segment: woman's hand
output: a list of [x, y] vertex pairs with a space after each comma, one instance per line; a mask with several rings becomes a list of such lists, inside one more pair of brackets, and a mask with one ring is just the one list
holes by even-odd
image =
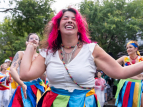
[[26, 46], [30, 46], [34, 47], [35, 50], [37, 47], [37, 45], [33, 43], [26, 41]]
[[25, 99], [27, 99], [27, 94], [26, 93], [27, 87], [24, 83], [23, 85], [21, 85], [24, 95]]

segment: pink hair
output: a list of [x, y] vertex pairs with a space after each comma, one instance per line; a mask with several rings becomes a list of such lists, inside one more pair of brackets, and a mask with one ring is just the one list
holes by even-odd
[[[59, 34], [58, 29], [60, 22], [61, 19], [64, 13], [64, 12], [69, 11], [70, 11], [69, 9], [73, 10], [70, 12], [75, 11], [76, 14], [75, 14], [77, 26], [78, 26], [78, 31], [80, 35], [79, 35], [81, 39], [81, 41], [87, 43], [91, 43], [91, 40], [88, 38], [90, 37], [88, 33], [88, 26], [85, 18], [83, 18], [79, 12], [75, 9], [74, 8], [70, 8], [66, 10], [64, 10], [64, 9], [60, 11], [57, 15], [52, 18], [53, 27], [50, 33], [47, 41], [49, 45], [48, 44], [48, 49], [52, 49], [53, 51], [58, 49], [57, 45], [58, 45], [57, 43], [57, 39]], [[56, 46], [57, 48], [55, 48]]]

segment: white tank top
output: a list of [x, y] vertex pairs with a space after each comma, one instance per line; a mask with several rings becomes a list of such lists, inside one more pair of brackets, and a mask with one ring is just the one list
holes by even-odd
[[[84, 44], [82, 48], [75, 58], [69, 63], [67, 64], [66, 65], [69, 71], [69, 72], [75, 81], [80, 85], [84, 87], [94, 87], [95, 85], [95, 81], [94, 77], [96, 72], [96, 67], [94, 61], [93, 55], [92, 55], [94, 48], [96, 44], [95, 43], [92, 43], [88, 44]], [[62, 61], [60, 59], [58, 51], [53, 55], [53, 53], [49, 51], [48, 50], [48, 55], [46, 55], [46, 51], [42, 50], [41, 49], [40, 54], [45, 58], [45, 62], [46, 68], [47, 76], [50, 88], [51, 87], [52, 87], [64, 89], [70, 91], [68, 92], [72, 92], [75, 90], [73, 89], [85, 90], [76, 85], [71, 79], [68, 74], [64, 66]]]

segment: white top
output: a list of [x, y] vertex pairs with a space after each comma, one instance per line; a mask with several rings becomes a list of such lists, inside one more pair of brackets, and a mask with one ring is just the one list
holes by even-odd
[[[95, 43], [92, 43], [88, 44], [84, 44], [82, 48], [75, 58], [69, 63], [67, 64], [66, 65], [69, 71], [69, 72], [73, 78], [77, 83], [83, 87], [94, 87], [95, 85], [95, 81], [94, 76], [96, 72], [96, 67], [94, 61], [94, 59], [92, 55], [94, 48], [96, 44]], [[42, 50], [41, 49], [40, 54], [45, 58], [45, 62], [46, 68], [47, 76], [50, 88], [51, 87], [52, 87], [64, 89], [70, 91], [68, 92], [72, 92], [75, 90], [73, 89], [86, 90], [81, 88], [79, 86], [72, 81], [67, 72], [64, 66], [62, 61], [61, 61], [57, 50], [53, 56], [53, 53], [50, 51], [48, 51], [48, 55], [47, 56], [46, 51]]]

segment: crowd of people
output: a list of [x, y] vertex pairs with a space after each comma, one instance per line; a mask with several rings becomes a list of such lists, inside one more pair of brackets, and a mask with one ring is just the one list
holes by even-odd
[[[37, 49], [40, 43], [40, 37], [35, 33], [30, 33], [27, 38], [26, 43], [26, 47], [25, 51], [18, 51], [15, 55], [9, 70], [10, 63], [7, 63], [8, 61], [1, 65], [0, 80], [0, 94], [2, 95], [0, 99], [0, 106], [2, 103], [4, 107], [16, 107], [14, 106], [23, 107], [88, 107], [103, 107], [105, 102], [106, 102], [115, 95], [116, 101], [116, 105], [119, 107], [125, 106], [124, 107], [143, 107], [141, 103], [142, 95], [141, 83], [143, 67], [142, 56], [139, 56], [138, 47], [138, 42], [132, 41], [127, 44], [127, 52], [129, 56], [122, 57], [117, 60], [114, 59], [109, 55], [96, 43], [91, 41], [90, 39], [87, 22], [77, 10], [73, 8], [70, 8], [61, 10], [57, 15], [55, 15], [52, 19], [46, 26], [45, 29], [46, 40], [43, 40], [39, 53], [37, 53]], [[98, 72], [97, 71], [97, 68], [103, 71], [103, 72]], [[111, 85], [112, 77], [113, 79], [113, 84]], [[97, 74], [97, 78], [94, 77], [97, 72]], [[105, 75], [101, 75], [104, 71]], [[14, 84], [15, 86], [11, 85]]]

